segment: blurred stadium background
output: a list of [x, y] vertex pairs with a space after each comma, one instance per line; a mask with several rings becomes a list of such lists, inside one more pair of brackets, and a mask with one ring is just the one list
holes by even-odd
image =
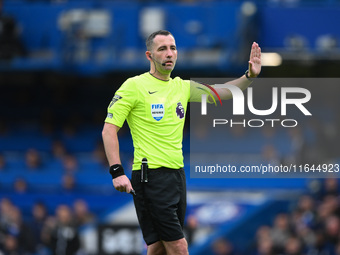
[[[180, 57], [173, 75], [188, 79], [192, 77], [239, 77], [246, 71], [251, 42], [257, 41], [262, 49], [264, 66], [260, 77], [338, 77], [340, 66], [340, 0], [298, 0], [214, 1], [140, 1], [72, 0], [66, 1], [8, 0], [1, 2], [0, 31], [0, 254], [76, 254], [80, 255], [109, 254], [144, 254], [145, 250], [137, 224], [131, 196], [117, 192], [113, 189], [101, 140], [101, 131], [107, 107], [115, 91], [126, 78], [148, 70], [144, 44], [145, 36], [158, 29], [168, 29], [175, 35]], [[187, 121], [183, 140], [188, 188], [188, 206], [186, 229], [190, 254], [243, 255], [331, 255], [340, 254], [340, 221], [339, 186], [337, 179], [225, 179], [204, 181], [189, 178], [190, 135]], [[275, 132], [275, 139], [282, 142], [263, 143], [263, 148], [254, 148], [253, 155], [276, 163], [291, 157], [297, 162], [340, 162], [339, 137], [340, 124], [338, 92], [329, 97], [333, 111], [330, 115], [326, 103], [324, 111], [327, 120], [325, 125], [318, 125], [317, 120], [307, 129], [295, 129], [289, 133]], [[124, 126], [120, 132], [121, 157], [125, 168], [131, 166], [133, 149], [128, 127]], [[234, 146], [232, 151], [242, 159], [242, 146]], [[262, 133], [263, 141], [269, 141], [267, 133]], [[238, 134], [231, 132], [236, 145]]]

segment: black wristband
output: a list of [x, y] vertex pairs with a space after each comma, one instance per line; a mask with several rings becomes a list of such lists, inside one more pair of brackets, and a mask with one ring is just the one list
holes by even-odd
[[111, 174], [112, 178], [113, 179], [122, 175], [125, 175], [124, 170], [122, 166], [123, 165], [117, 164], [113, 165], [110, 168], [109, 173]]

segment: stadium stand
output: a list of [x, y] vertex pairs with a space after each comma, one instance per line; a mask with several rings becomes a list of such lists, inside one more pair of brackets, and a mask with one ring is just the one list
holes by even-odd
[[[146, 70], [147, 64], [143, 57], [144, 51], [143, 22], [148, 22], [148, 17], [142, 17], [143, 13], [156, 13], [150, 23], [160, 22], [175, 35], [182, 56], [179, 60], [177, 74], [189, 79], [198, 75], [219, 76], [223, 75], [240, 76], [247, 66], [236, 56], [247, 53], [249, 41], [258, 40], [263, 50], [279, 52], [285, 61], [280, 73], [289, 76], [294, 74], [316, 76], [339, 75], [339, 1], [268, 1], [260, 0], [252, 2], [232, 1], [169, 1], [165, 2], [121, 1], [29, 1], [17, 0], [2, 2], [0, 44], [0, 254], [20, 254], [43, 255], [53, 254], [59, 237], [55, 235], [60, 226], [68, 227], [72, 237], [68, 240], [71, 254], [85, 255], [106, 254], [100, 248], [99, 230], [110, 224], [123, 224], [136, 218], [131, 211], [131, 196], [116, 192], [113, 188], [101, 140], [101, 132], [106, 108], [115, 91], [126, 78]], [[188, 187], [188, 205], [186, 233], [190, 244], [190, 254], [245, 255], [340, 255], [339, 183], [337, 179], [283, 178], [236, 179], [190, 178], [190, 152], [196, 149], [190, 147], [190, 121], [186, 123], [183, 145]], [[339, 140], [339, 87], [325, 94], [321, 87], [312, 94], [319, 95], [320, 102], [313, 107], [313, 118], [305, 125], [288, 131], [281, 128], [267, 129], [227, 129], [223, 137], [228, 143], [225, 159], [238, 165], [248, 157], [255, 162], [323, 162], [340, 163]], [[121, 156], [126, 170], [131, 166], [133, 150], [129, 129], [125, 126], [120, 130]], [[277, 75], [269, 68], [263, 70], [264, 75]], [[307, 73], [303, 73], [306, 59], [310, 68]], [[113, 246], [122, 243], [113, 238]], [[4, 45], [16, 46], [9, 50]]]

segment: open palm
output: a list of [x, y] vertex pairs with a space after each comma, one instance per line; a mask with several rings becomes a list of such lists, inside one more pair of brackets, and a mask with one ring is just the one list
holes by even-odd
[[251, 49], [249, 63], [248, 61], [249, 65], [248, 71], [249, 69], [249, 75], [251, 78], [255, 78], [256, 77], [260, 74], [261, 70], [261, 49], [257, 43], [255, 41], [252, 45]]

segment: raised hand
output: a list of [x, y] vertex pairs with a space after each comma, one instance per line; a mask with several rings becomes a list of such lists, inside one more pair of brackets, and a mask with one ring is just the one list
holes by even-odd
[[260, 74], [261, 70], [261, 49], [257, 43], [255, 42], [253, 42], [251, 49], [249, 63], [248, 71], [249, 69], [249, 77], [254, 78], [258, 76]]

